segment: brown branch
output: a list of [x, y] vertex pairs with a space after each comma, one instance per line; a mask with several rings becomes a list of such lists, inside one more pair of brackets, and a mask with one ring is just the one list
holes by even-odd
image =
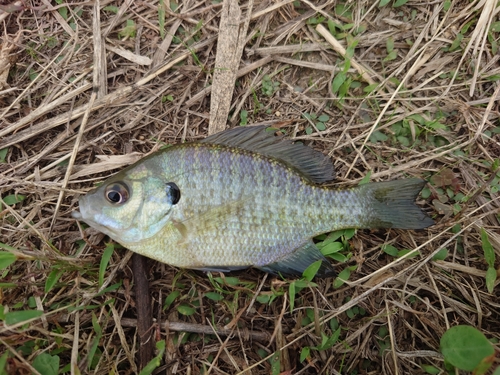
[[251, 0], [248, 5], [248, 12], [244, 20], [243, 24], [240, 25], [241, 11], [237, 0], [228, 0], [223, 3], [220, 23], [214, 74], [213, 77], [213, 87], [211, 99], [209, 127], [208, 132], [209, 135], [219, 132], [225, 129], [232, 100], [237, 73], [244, 47], [253, 3]]
[[151, 307], [149, 284], [147, 277], [146, 263], [147, 259], [140, 254], [134, 253], [132, 259], [132, 267], [135, 283], [135, 290], [137, 313], [137, 319], [136, 323], [139, 340], [139, 369], [142, 370], [154, 356], [155, 344], [154, 338], [153, 319]]
[[[225, 336], [234, 335], [241, 336], [243, 340], [254, 340], [264, 342], [268, 341], [271, 335], [265, 331], [256, 331], [239, 328], [238, 330], [215, 327], [215, 333], [212, 327], [205, 325], [181, 322], [175, 322], [163, 321], [161, 325], [162, 330], [168, 330], [178, 332], [188, 332], [204, 334], [216, 334], [220, 336]], [[123, 327], [137, 327], [137, 320], [128, 318], [122, 318], [121, 323]]]

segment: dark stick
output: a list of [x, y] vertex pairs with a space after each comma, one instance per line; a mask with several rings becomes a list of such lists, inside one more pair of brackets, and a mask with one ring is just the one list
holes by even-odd
[[146, 264], [147, 259], [140, 254], [134, 253], [132, 259], [132, 267], [135, 283], [135, 291], [137, 315], [137, 333], [139, 337], [139, 370], [142, 370], [154, 356], [155, 345], [153, 323], [153, 318], [151, 309], [151, 305], [149, 285], [147, 277]]
[[[162, 330], [166, 330], [178, 332], [191, 332], [203, 334], [216, 334], [220, 336], [224, 336], [235, 335], [235, 337], [240, 337], [245, 341], [251, 340], [262, 341], [269, 341], [271, 334], [265, 331], [250, 331], [246, 329], [234, 330], [236, 329], [228, 329], [221, 327], [215, 327], [215, 332], [211, 326], [199, 324], [180, 322], [176, 322], [163, 321], [160, 324]], [[135, 327], [137, 323], [136, 319], [125, 318], [121, 318], [121, 325], [124, 327]]]

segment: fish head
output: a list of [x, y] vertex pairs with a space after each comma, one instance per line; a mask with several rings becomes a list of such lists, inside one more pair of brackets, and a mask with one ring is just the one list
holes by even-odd
[[180, 198], [180, 189], [174, 184], [154, 176], [152, 172], [143, 166], [138, 166], [131, 169], [122, 171], [108, 179], [100, 186], [92, 190], [79, 198], [79, 205], [80, 211], [72, 211], [72, 217], [85, 222], [92, 227], [106, 234], [118, 242], [124, 244], [135, 243], [154, 236], [167, 224], [170, 219], [176, 204]]

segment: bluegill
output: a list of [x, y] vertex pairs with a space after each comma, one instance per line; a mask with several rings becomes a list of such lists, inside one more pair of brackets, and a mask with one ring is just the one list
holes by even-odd
[[312, 239], [320, 234], [345, 228], [387, 228], [420, 229], [432, 225], [433, 221], [413, 202], [426, 182], [419, 179], [408, 179], [371, 183], [345, 189], [323, 186], [334, 178], [333, 165], [325, 155], [299, 143], [295, 143], [266, 131], [264, 126], [231, 129], [211, 136], [200, 142], [175, 145], [144, 158], [108, 179], [100, 186], [79, 199], [80, 212], [74, 211], [73, 216], [104, 233], [128, 249], [172, 266], [204, 270], [229, 271], [253, 266], [267, 272], [292, 276], [301, 274], [309, 265], [318, 260], [323, 261], [317, 275], [323, 277], [335, 275], [334, 268], [318, 249]]

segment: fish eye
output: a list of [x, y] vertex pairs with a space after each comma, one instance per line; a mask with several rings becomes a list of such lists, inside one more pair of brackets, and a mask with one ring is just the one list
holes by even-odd
[[105, 196], [108, 201], [113, 204], [122, 204], [126, 203], [130, 196], [128, 186], [121, 182], [117, 182], [111, 184], [107, 186], [105, 192]]
[[167, 193], [169, 197], [171, 200], [171, 204], [174, 205], [178, 203], [180, 199], [181, 195], [180, 189], [179, 188], [175, 183], [171, 182], [167, 183]]

